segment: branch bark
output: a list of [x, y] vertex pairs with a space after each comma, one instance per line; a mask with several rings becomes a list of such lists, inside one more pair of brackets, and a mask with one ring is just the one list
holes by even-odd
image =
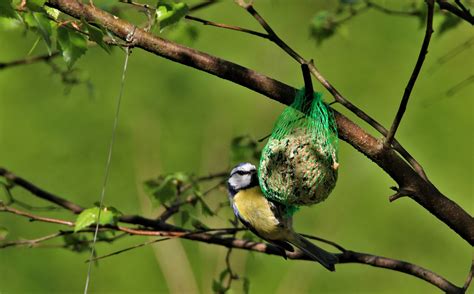
[[[296, 93], [296, 89], [276, 80], [272, 79], [245, 67], [177, 44], [152, 35], [140, 29], [129, 23], [93, 6], [83, 4], [75, 0], [49, 0], [47, 4], [77, 19], [83, 19], [89, 22], [100, 24], [123, 40], [127, 40], [127, 35], [135, 31], [133, 44], [138, 47], [162, 57], [203, 71], [238, 84], [287, 105], [291, 104]], [[382, 142], [373, 137], [340, 113], [335, 111], [336, 120], [340, 137], [377, 164], [393, 178], [402, 189], [413, 191], [409, 196], [446, 224], [470, 244], [474, 246], [474, 219], [457, 204], [445, 196], [430, 182], [426, 181], [417, 173], [398, 155], [393, 150], [384, 148]]]
[[[465, 293], [470, 282], [471, 273], [463, 287], [458, 287], [443, 277], [435, 273], [420, 266], [407, 262], [390, 258], [347, 250], [341, 246], [330, 241], [324, 240], [324, 242], [330, 244], [343, 252], [336, 255], [338, 259], [338, 264], [355, 263], [364, 264], [376, 267], [388, 269], [407, 274], [421, 279], [431, 284], [448, 293]], [[200, 231], [184, 231], [164, 230], [158, 231], [132, 228], [120, 226], [114, 227], [107, 226], [102, 229], [121, 231], [133, 235], [166, 237], [160, 240], [166, 240], [170, 238], [179, 238], [223, 246], [230, 249], [234, 248], [262, 253], [272, 255], [281, 256], [282, 253], [280, 249], [273, 245], [230, 237], [222, 237], [221, 233], [211, 234], [210, 232], [217, 231], [226, 232], [225, 229], [208, 230], [204, 232]], [[73, 222], [57, 219], [47, 218], [35, 215], [2, 205], [0, 205], [0, 213], [2, 211], [29, 218], [31, 220], [53, 223], [70, 227], [75, 226]], [[285, 253], [287, 259], [314, 261], [312, 258], [307, 256], [300, 251], [288, 252]], [[59, 233], [24, 241], [37, 244], [64, 234], [60, 232]], [[116, 254], [158, 241], [156, 240], [152, 241], [106, 255], [101, 258]], [[10, 247], [17, 245], [25, 245], [19, 240], [18, 242], [12, 242], [7, 246], [0, 246], [0, 249]], [[235, 234], [237, 229], [230, 228], [226, 233]], [[91, 229], [85, 232], [95, 232]]]

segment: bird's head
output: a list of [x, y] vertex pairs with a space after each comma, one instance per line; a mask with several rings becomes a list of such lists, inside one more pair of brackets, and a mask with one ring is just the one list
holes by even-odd
[[240, 163], [231, 171], [230, 176], [227, 183], [228, 187], [229, 193], [232, 197], [237, 193], [242, 190], [248, 189], [259, 185], [257, 171], [256, 167], [250, 163]]

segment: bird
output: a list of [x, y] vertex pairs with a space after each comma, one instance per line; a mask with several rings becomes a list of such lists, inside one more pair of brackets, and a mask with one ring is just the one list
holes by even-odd
[[286, 255], [285, 251], [294, 252], [292, 245], [300, 250], [312, 259], [318, 262], [330, 271], [335, 271], [335, 265], [338, 261], [336, 256], [315, 245], [293, 230], [292, 223], [292, 217], [287, 213], [284, 205], [274, 201], [265, 198], [259, 184], [258, 176], [256, 167], [250, 163], [239, 163], [231, 172], [227, 182], [228, 193], [231, 206], [235, 215], [245, 227], [262, 239], [274, 245], [279, 249], [282, 256], [286, 259]]

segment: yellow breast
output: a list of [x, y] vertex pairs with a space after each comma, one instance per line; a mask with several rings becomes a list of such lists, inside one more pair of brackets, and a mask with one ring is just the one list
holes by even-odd
[[263, 238], [276, 240], [280, 239], [283, 230], [278, 226], [279, 222], [275, 217], [266, 198], [262, 194], [260, 187], [256, 187], [240, 191], [233, 198], [234, 203], [241, 217], [251, 225], [259, 234]]

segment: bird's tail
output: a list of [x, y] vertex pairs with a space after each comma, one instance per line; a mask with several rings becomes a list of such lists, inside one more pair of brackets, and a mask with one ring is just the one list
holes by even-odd
[[336, 256], [320, 248], [309, 241], [302, 236], [296, 233], [294, 233], [289, 236], [288, 241], [306, 254], [313, 259], [318, 262], [326, 268], [331, 271], [335, 271], [335, 264], [339, 262]]

